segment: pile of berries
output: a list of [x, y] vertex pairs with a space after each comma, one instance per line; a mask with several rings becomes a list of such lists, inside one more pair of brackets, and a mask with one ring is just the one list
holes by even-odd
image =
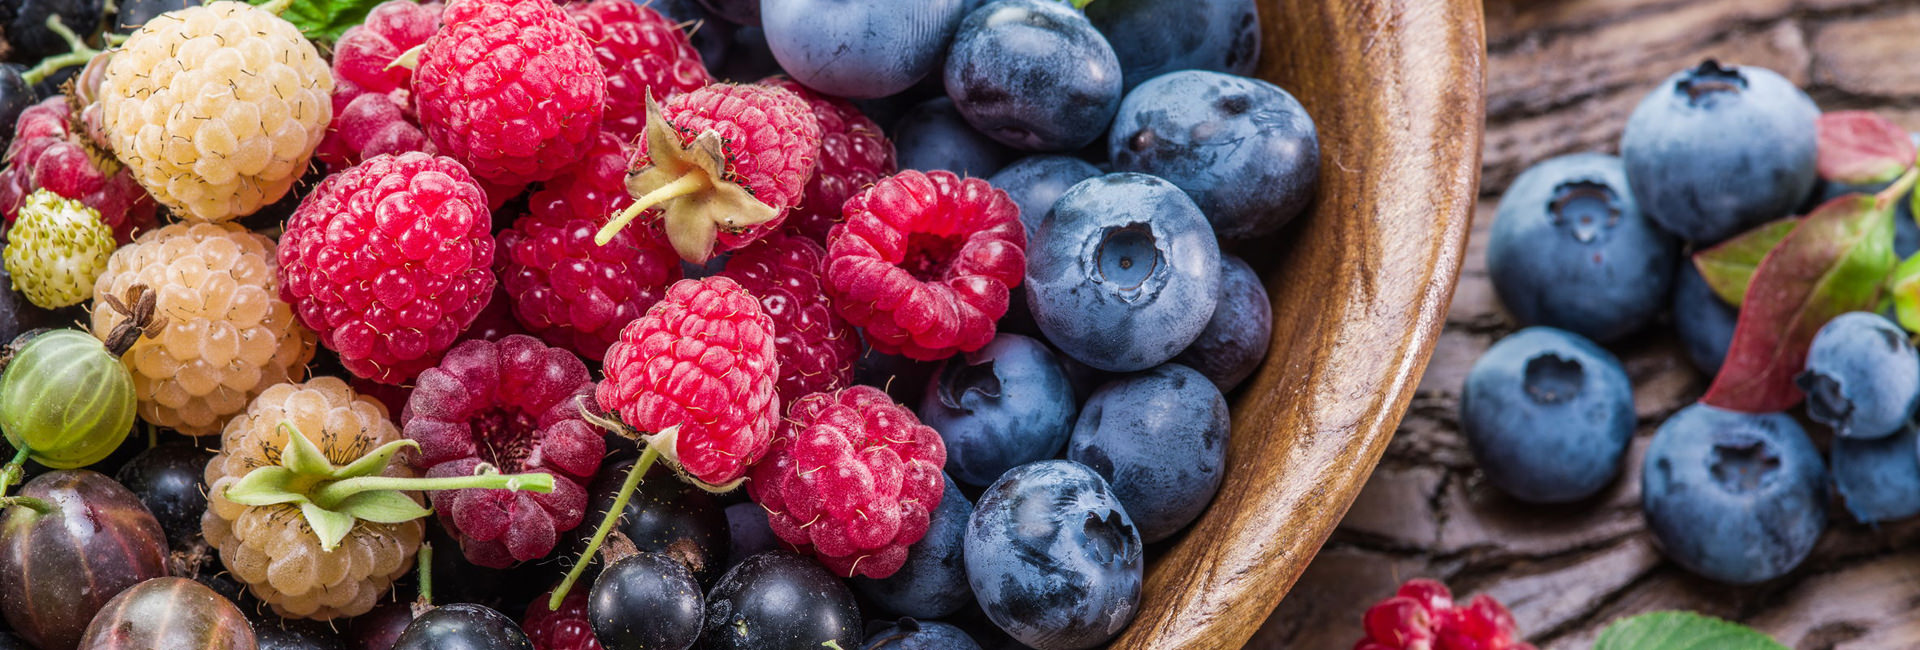
[[[358, 16], [279, 0], [36, 4], [60, 20], [4, 27], [33, 68], [0, 67], [4, 278], [0, 418], [21, 468], [64, 467], [18, 487], [27, 496], [75, 493], [95, 509], [8, 505], [36, 523], [0, 532], [0, 551], [96, 509], [123, 545], [61, 544], [24, 573], [25, 558], [0, 552], [0, 579], [26, 595], [0, 599], [11, 628], [44, 647], [110, 634], [200, 642], [253, 627], [261, 646], [379, 647], [733, 648], [959, 644], [996, 637], [1047, 650], [1104, 645], [1129, 625], [1141, 599], [1145, 545], [1174, 536], [1204, 515], [1225, 470], [1229, 394], [1263, 362], [1271, 312], [1258, 272], [1223, 248], [1276, 231], [1313, 197], [1320, 154], [1312, 120], [1290, 93], [1248, 75], [1258, 54], [1255, 0], [1209, 0], [1170, 24], [1151, 1], [1083, 10], [1054, 0], [943, 2], [904, 12], [892, 0], [660, 3], [619, 0], [385, 0]], [[35, 97], [29, 82], [75, 67], [61, 95]], [[192, 609], [192, 616], [141, 621], [150, 602]], [[898, 617], [868, 640], [865, 618]], [[1092, 148], [1117, 174], [1076, 157]], [[0, 467], [0, 497], [17, 477]]]

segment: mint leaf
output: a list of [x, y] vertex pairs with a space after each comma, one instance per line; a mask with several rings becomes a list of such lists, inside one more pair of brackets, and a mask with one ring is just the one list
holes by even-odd
[[1611, 623], [1600, 635], [1592, 650], [1787, 650], [1786, 646], [1751, 628], [1719, 619], [1688, 612], [1666, 611], [1638, 615]]
[[[1880, 299], [1884, 283], [1896, 263], [1893, 249], [1893, 199], [1883, 193], [1882, 197], [1850, 195], [1837, 198], [1817, 208], [1765, 256], [1750, 281], [1726, 360], [1702, 401], [1716, 407], [1743, 412], [1776, 412], [1797, 404], [1804, 396], [1791, 379], [1803, 369], [1810, 341], [1821, 326], [1842, 313], [1873, 308]], [[1894, 185], [1911, 186], [1911, 181]]]
[[1760, 226], [1694, 255], [1693, 262], [1710, 288], [1727, 304], [1737, 307], [1741, 305], [1752, 277], [1762, 260], [1800, 223], [1794, 218], [1784, 218]]
[[[362, 23], [371, 9], [385, 0], [296, 0], [279, 15], [294, 25], [310, 40], [331, 42], [337, 40], [346, 29]], [[251, 4], [258, 5], [268, 4], [274, 0], [248, 0]]]
[[1915, 164], [1916, 148], [1907, 131], [1884, 117], [1869, 111], [1841, 111], [1823, 114], [1817, 121], [1818, 137], [1817, 169], [1820, 176], [1828, 180], [1850, 185], [1872, 185], [1890, 182]]

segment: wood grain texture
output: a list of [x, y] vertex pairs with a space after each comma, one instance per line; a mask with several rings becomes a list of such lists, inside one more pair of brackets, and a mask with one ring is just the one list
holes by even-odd
[[1360, 636], [1362, 611], [1411, 577], [1445, 579], [1461, 597], [1489, 593], [1510, 605], [1524, 634], [1543, 650], [1585, 650], [1605, 625], [1620, 617], [1659, 609], [1687, 609], [1743, 621], [1800, 650], [1876, 650], [1920, 646], [1920, 519], [1872, 527], [1855, 522], [1833, 503], [1826, 535], [1798, 571], [1760, 585], [1733, 588], [1697, 578], [1659, 555], [1640, 510], [1639, 480], [1643, 452], [1659, 423], [1700, 396], [1709, 380], [1687, 361], [1666, 324], [1608, 348], [1620, 357], [1633, 384], [1638, 429], [1619, 480], [1604, 493], [1575, 506], [1530, 506], [1508, 499], [1485, 482], [1457, 429], [1460, 386], [1471, 364], [1493, 343], [1516, 328], [1494, 296], [1484, 260], [1484, 242], [1506, 183], [1529, 164], [1564, 152], [1613, 151], [1633, 105], [1661, 78], [1706, 56], [1773, 69], [1806, 88], [1823, 109], [1873, 109], [1912, 129], [1920, 129], [1920, 78], [1906, 62], [1917, 51], [1911, 35], [1920, 27], [1920, 4], [1911, 0], [1488, 0], [1488, 118], [1480, 203], [1445, 329], [1396, 436], [1335, 533], [1248, 648], [1348, 648]]
[[1478, 181], [1484, 102], [1485, 39], [1479, 0], [1280, 0], [1261, 4], [1265, 32], [1261, 75], [1296, 94], [1316, 120], [1323, 154], [1318, 204], [1284, 241], [1257, 255], [1281, 262], [1265, 276], [1274, 302], [1274, 334], [1267, 361], [1234, 406], [1233, 439], [1223, 486], [1210, 509], [1174, 548], [1149, 569], [1140, 614], [1115, 648], [1236, 648], [1253, 635], [1331, 533], [1391, 439], [1440, 331], [1463, 257]]

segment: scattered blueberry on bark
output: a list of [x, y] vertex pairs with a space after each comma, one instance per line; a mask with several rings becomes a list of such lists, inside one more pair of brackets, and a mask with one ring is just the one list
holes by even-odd
[[1460, 399], [1460, 427], [1479, 466], [1491, 483], [1516, 499], [1533, 503], [1563, 503], [1581, 500], [1600, 491], [1614, 480], [1635, 425], [1632, 389], [1628, 376], [1614, 355], [1577, 334], [1546, 327], [1531, 327], [1510, 335], [1488, 349], [1470, 369]]
[[1816, 120], [1821, 112], [1806, 93], [1775, 72], [1760, 67], [1724, 65], [1711, 59], [1670, 76], [1636, 106], [1622, 134], [1621, 149], [1628, 179], [1641, 210], [1668, 231], [1697, 244], [1712, 244], [1762, 223], [1790, 215], [1812, 191], [1816, 178]]
[[1303, 212], [1314, 196], [1320, 164], [1318, 133], [1313, 121], [1299, 101], [1286, 91], [1266, 81], [1220, 73], [1190, 70], [1155, 77], [1129, 92], [1121, 104], [1108, 137], [1107, 148], [1116, 170], [1150, 174], [1167, 180], [1190, 194], [1223, 240], [1244, 240], [1272, 234]]
[[1066, 458], [1080, 463], [1101, 475], [1130, 515], [1144, 543], [1167, 540], [1195, 520], [1212, 501], [1224, 474], [1230, 423], [1227, 401], [1213, 383], [1197, 371], [1174, 362], [1142, 372], [1126, 375], [1100, 388], [1087, 400], [1074, 427]]
[[1908, 518], [1920, 513], [1920, 452], [1920, 430], [1910, 423], [1893, 435], [1874, 439], [1834, 438], [1831, 448], [1831, 470], [1835, 486], [1847, 509], [1858, 521], [1869, 524]]
[[1660, 426], [1647, 450], [1642, 477], [1642, 507], [1646, 520], [1664, 554], [1685, 568], [1710, 579], [1733, 584], [1754, 584], [1785, 575], [1806, 558], [1825, 529], [1828, 477], [1818, 451], [1795, 419], [1783, 413], [1747, 414], [1697, 404], [1682, 409]]
[[991, 621], [1019, 641], [1038, 650], [1074, 650], [1102, 645], [1120, 633], [1132, 619], [1140, 602], [1143, 544], [1134, 523], [1104, 479], [1087, 467], [1071, 461], [1051, 460], [1024, 465], [1007, 472], [981, 495], [969, 523], [965, 544], [965, 561], [972, 590]]
[[1834, 429], [1840, 438], [1878, 438], [1896, 433], [1910, 419], [1920, 395], [1920, 358], [1906, 332], [1885, 317], [1867, 312], [1851, 312], [1832, 319], [1817, 332], [1808, 350], [1805, 370], [1794, 380], [1806, 394], [1807, 416]]
[[1486, 252], [1487, 271], [1503, 306], [1523, 325], [1543, 325], [1568, 330], [1600, 342], [1616, 341], [1639, 330], [1658, 317], [1665, 303], [1681, 243], [1645, 216], [1628, 185], [1626, 171], [1618, 156], [1587, 153], [1553, 158], [1534, 165], [1520, 175], [1501, 198]]

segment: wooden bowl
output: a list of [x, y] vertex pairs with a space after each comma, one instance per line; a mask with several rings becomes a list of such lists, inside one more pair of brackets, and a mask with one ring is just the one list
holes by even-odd
[[1481, 0], [1260, 0], [1264, 49], [1260, 75], [1297, 95], [1316, 120], [1323, 154], [1317, 204], [1272, 250], [1255, 255], [1278, 260], [1265, 277], [1274, 307], [1273, 337], [1266, 362], [1234, 404], [1232, 440], [1223, 484], [1212, 506], [1175, 546], [1148, 569], [1139, 615], [1114, 648], [1238, 648], [1248, 640], [1295, 581], [1345, 513], [1394, 433], [1441, 330], [1462, 259], [1478, 187], [1484, 104], [1485, 41]]

